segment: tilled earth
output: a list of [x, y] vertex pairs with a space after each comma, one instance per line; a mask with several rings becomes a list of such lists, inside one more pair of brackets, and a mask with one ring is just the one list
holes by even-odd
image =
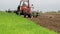
[[[35, 22], [41, 26], [48, 28], [48, 29], [53, 30], [59, 33], [60, 34], [60, 14], [40, 14], [42, 15], [38, 16], [38, 18], [31, 18], [31, 20]], [[30, 18], [29, 17], [29, 19], [30, 19]]]

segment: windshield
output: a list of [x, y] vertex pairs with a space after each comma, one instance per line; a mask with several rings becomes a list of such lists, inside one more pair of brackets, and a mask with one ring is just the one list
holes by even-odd
[[28, 6], [28, 1], [27, 0], [25, 1], [26, 0], [22, 1], [21, 2], [20, 6], [24, 6], [22, 5]]

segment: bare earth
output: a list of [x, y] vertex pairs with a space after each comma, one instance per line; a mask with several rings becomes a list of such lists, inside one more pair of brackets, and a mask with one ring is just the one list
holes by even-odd
[[[60, 34], [60, 14], [40, 14], [42, 15], [38, 16], [38, 18], [31, 18], [31, 20], [35, 22], [41, 26], [48, 28], [48, 29], [53, 30], [59, 33]], [[30, 19], [30, 18], [29, 17], [29, 19]]]

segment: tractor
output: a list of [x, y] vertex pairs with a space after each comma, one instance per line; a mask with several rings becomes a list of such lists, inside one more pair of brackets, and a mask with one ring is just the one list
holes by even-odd
[[30, 11], [29, 0], [21, 0], [20, 3], [17, 8], [17, 13], [20, 15], [24, 15], [24, 17], [28, 16], [28, 17], [32, 18], [31, 17]]

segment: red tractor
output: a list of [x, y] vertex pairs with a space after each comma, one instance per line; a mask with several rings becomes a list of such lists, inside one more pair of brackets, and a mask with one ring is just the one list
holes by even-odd
[[20, 15], [24, 15], [24, 17], [29, 16], [27, 17], [31, 17], [30, 11], [29, 0], [24, 1], [26, 0], [21, 0], [19, 5], [17, 9], [18, 14]]

